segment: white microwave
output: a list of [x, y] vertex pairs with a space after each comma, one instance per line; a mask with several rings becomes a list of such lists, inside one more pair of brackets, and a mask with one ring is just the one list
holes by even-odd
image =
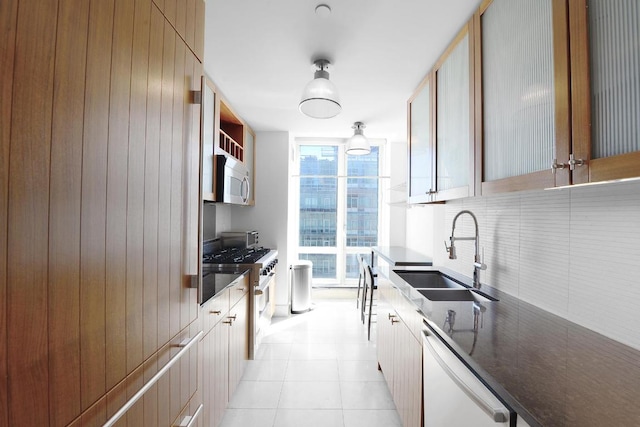
[[249, 204], [250, 190], [251, 192], [248, 170], [244, 164], [230, 156], [226, 155], [215, 155], [215, 161], [216, 169], [215, 174], [216, 178], [215, 187], [215, 201], [223, 203], [245, 205]]

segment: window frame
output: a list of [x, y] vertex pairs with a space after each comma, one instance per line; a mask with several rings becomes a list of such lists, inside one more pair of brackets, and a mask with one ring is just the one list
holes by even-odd
[[[347, 155], [345, 151], [347, 139], [331, 138], [315, 138], [301, 137], [294, 139], [291, 163], [291, 190], [292, 237], [291, 241], [294, 246], [295, 259], [302, 254], [336, 254], [336, 278], [313, 278], [313, 285], [321, 287], [348, 287], [357, 285], [357, 278], [347, 278], [346, 264], [347, 256], [370, 252], [369, 247], [351, 247], [347, 246], [347, 182], [348, 178], [378, 178], [378, 245], [389, 244], [389, 221], [390, 215], [389, 202], [389, 186], [390, 178], [388, 174], [389, 166], [387, 143], [385, 139], [370, 138], [369, 143], [373, 146], [379, 147], [379, 169], [377, 177], [365, 176], [347, 176]], [[302, 145], [325, 146], [337, 146], [338, 158], [337, 191], [336, 246], [300, 246], [300, 178], [305, 177], [300, 175], [300, 149]]]

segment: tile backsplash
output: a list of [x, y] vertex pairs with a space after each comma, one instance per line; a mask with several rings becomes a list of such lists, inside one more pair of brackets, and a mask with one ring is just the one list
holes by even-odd
[[[445, 210], [442, 215], [436, 216], [430, 235], [450, 237], [453, 217], [462, 209], [470, 210], [478, 217], [481, 253], [488, 270], [481, 273], [481, 281], [553, 313], [640, 350], [640, 216], [640, 181], [633, 181], [472, 198], [455, 201], [433, 208]], [[456, 241], [457, 260], [449, 260], [442, 244], [436, 241], [433, 245], [434, 262], [471, 276], [473, 269], [474, 245], [472, 241]], [[473, 222], [470, 216], [463, 214], [456, 223], [456, 236], [472, 236], [474, 232]]]

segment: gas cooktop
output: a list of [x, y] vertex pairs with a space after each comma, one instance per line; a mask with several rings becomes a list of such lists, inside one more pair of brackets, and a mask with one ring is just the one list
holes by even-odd
[[261, 247], [253, 247], [251, 248], [229, 248], [206, 254], [203, 255], [203, 263], [210, 264], [247, 264], [256, 262], [270, 252], [270, 249]]

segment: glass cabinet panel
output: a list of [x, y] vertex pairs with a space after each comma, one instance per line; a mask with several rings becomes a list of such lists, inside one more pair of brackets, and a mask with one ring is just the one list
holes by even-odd
[[413, 98], [409, 102], [409, 116], [410, 120], [409, 127], [409, 202], [411, 203], [428, 201], [429, 192], [433, 190], [433, 170], [432, 161], [433, 151], [431, 145], [431, 110], [430, 105], [431, 101], [430, 94], [429, 80], [425, 80], [419, 88]]
[[436, 176], [437, 192], [462, 187], [469, 185], [470, 108], [469, 53], [469, 37], [467, 33], [460, 41], [437, 71], [436, 80], [436, 153], [437, 158], [436, 169]]
[[640, 151], [640, 3], [636, 0], [589, 0], [587, 4], [589, 36], [591, 83], [591, 103], [592, 145], [591, 158], [601, 158]]
[[554, 49], [552, 9], [552, 0], [533, 1], [525, 0], [494, 0], [481, 17], [482, 56], [483, 130], [483, 182], [518, 176], [549, 169], [555, 157]]

